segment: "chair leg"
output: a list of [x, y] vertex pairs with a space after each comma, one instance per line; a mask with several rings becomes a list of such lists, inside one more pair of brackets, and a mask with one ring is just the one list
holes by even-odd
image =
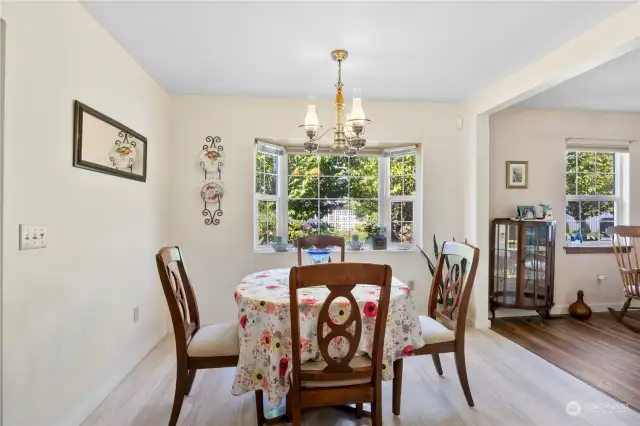
[[[300, 401], [296, 400], [300, 395], [296, 395], [292, 398], [291, 407], [291, 415], [290, 417], [292, 426], [301, 426], [302, 422], [301, 418], [302, 416], [302, 411], [300, 405]], [[294, 393], [292, 389], [289, 393], [293, 396]]]
[[263, 397], [263, 391], [261, 390], [256, 390], [255, 393], [256, 416], [257, 420], [257, 425], [259, 426], [263, 426], [265, 422], [264, 412]]
[[181, 408], [183, 404], [184, 396], [186, 394], [188, 382], [188, 371], [186, 368], [182, 368], [178, 367], [177, 372], [175, 393], [173, 406], [169, 422], [169, 426], [176, 426], [180, 414]]
[[403, 359], [400, 358], [395, 361], [393, 365], [394, 371], [393, 385], [392, 406], [392, 411], [394, 415], [399, 416], [401, 407], [402, 387], [403, 363]]
[[363, 403], [356, 403], [356, 418], [358, 419], [362, 419], [364, 415], [364, 407]]
[[434, 353], [433, 355], [432, 353], [432, 357], [436, 371], [437, 371], [438, 375], [442, 376], [443, 374], [443, 370], [441, 364], [440, 358], [438, 353]]
[[190, 370], [188, 373], [187, 383], [187, 387], [185, 392], [185, 396], [189, 395], [191, 391], [197, 372], [197, 370], [193, 369], [195, 370]]
[[474, 405], [470, 389], [467, 375], [465, 357], [464, 348], [464, 344], [459, 344], [456, 348], [454, 355], [457, 370], [462, 389], [466, 398], [467, 402], [470, 407], [473, 407]]
[[381, 383], [379, 383], [375, 386], [374, 395], [374, 400], [371, 405], [371, 420], [372, 426], [382, 426], [382, 402], [381, 387]]
[[[619, 314], [618, 312], [611, 308], [608, 308], [613, 317], [621, 324], [629, 329], [634, 332], [640, 333], [640, 328], [631, 324], [626, 320], [624, 319], [630, 307], [632, 300], [630, 296], [625, 302]], [[633, 319], [637, 321], [637, 318], [627, 317]]]

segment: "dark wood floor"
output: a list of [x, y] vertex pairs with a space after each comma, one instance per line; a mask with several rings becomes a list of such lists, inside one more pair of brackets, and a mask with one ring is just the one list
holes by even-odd
[[634, 333], [615, 321], [610, 313], [594, 313], [589, 321], [581, 322], [571, 318], [553, 319], [546, 322], [545, 326], [541, 328], [539, 317], [496, 318], [492, 323], [492, 330], [513, 341], [576, 377], [636, 410], [640, 412], [640, 334]]

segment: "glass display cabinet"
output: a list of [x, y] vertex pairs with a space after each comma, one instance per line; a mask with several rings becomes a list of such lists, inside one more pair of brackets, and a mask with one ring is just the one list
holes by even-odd
[[494, 219], [491, 226], [490, 245], [489, 308], [492, 314], [492, 319], [495, 318], [495, 310], [500, 307], [535, 310], [540, 315], [542, 320], [549, 317], [549, 311], [554, 305], [554, 276], [556, 221], [530, 220]]

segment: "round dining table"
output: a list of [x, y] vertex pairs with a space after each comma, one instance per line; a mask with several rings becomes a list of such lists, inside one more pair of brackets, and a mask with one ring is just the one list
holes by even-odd
[[[292, 364], [292, 351], [291, 320], [289, 288], [289, 268], [263, 271], [251, 274], [242, 279], [235, 292], [235, 298], [238, 309], [238, 328], [240, 344], [240, 354], [231, 394], [238, 395], [260, 389], [265, 392], [270, 405], [279, 406], [289, 390]], [[391, 380], [393, 376], [393, 363], [396, 359], [412, 355], [413, 350], [424, 346], [419, 318], [409, 287], [394, 277], [392, 281], [389, 309], [384, 339], [383, 380]], [[300, 323], [300, 342], [294, 344], [301, 349], [301, 362], [321, 360], [316, 334], [318, 317], [323, 304], [329, 293], [328, 287], [322, 286], [298, 290]], [[379, 294], [379, 287], [367, 285], [358, 285], [351, 291], [361, 311], [362, 333], [357, 355], [371, 355]], [[329, 312], [337, 324], [350, 316], [350, 303], [343, 298], [332, 301]], [[348, 351], [348, 341], [339, 336], [330, 343], [329, 352], [332, 357], [344, 357]]]

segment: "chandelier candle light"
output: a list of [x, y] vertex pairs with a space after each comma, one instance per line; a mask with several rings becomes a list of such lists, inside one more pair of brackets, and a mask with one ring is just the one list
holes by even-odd
[[367, 141], [363, 137], [366, 127], [371, 121], [367, 119], [362, 106], [361, 89], [354, 89], [354, 94], [351, 112], [344, 117], [344, 99], [342, 91], [343, 86], [342, 79], [342, 62], [347, 59], [349, 53], [345, 50], [334, 50], [331, 54], [332, 59], [338, 62], [338, 80], [336, 84], [336, 95], [335, 99], [336, 113], [336, 125], [321, 134], [322, 127], [319, 122], [316, 105], [312, 103], [308, 105], [304, 123], [300, 127], [304, 128], [308, 140], [304, 142], [304, 150], [310, 153], [316, 152], [319, 146], [318, 141], [330, 131], [334, 129], [334, 140], [331, 150], [349, 156], [356, 155], [360, 149], [365, 147]]

